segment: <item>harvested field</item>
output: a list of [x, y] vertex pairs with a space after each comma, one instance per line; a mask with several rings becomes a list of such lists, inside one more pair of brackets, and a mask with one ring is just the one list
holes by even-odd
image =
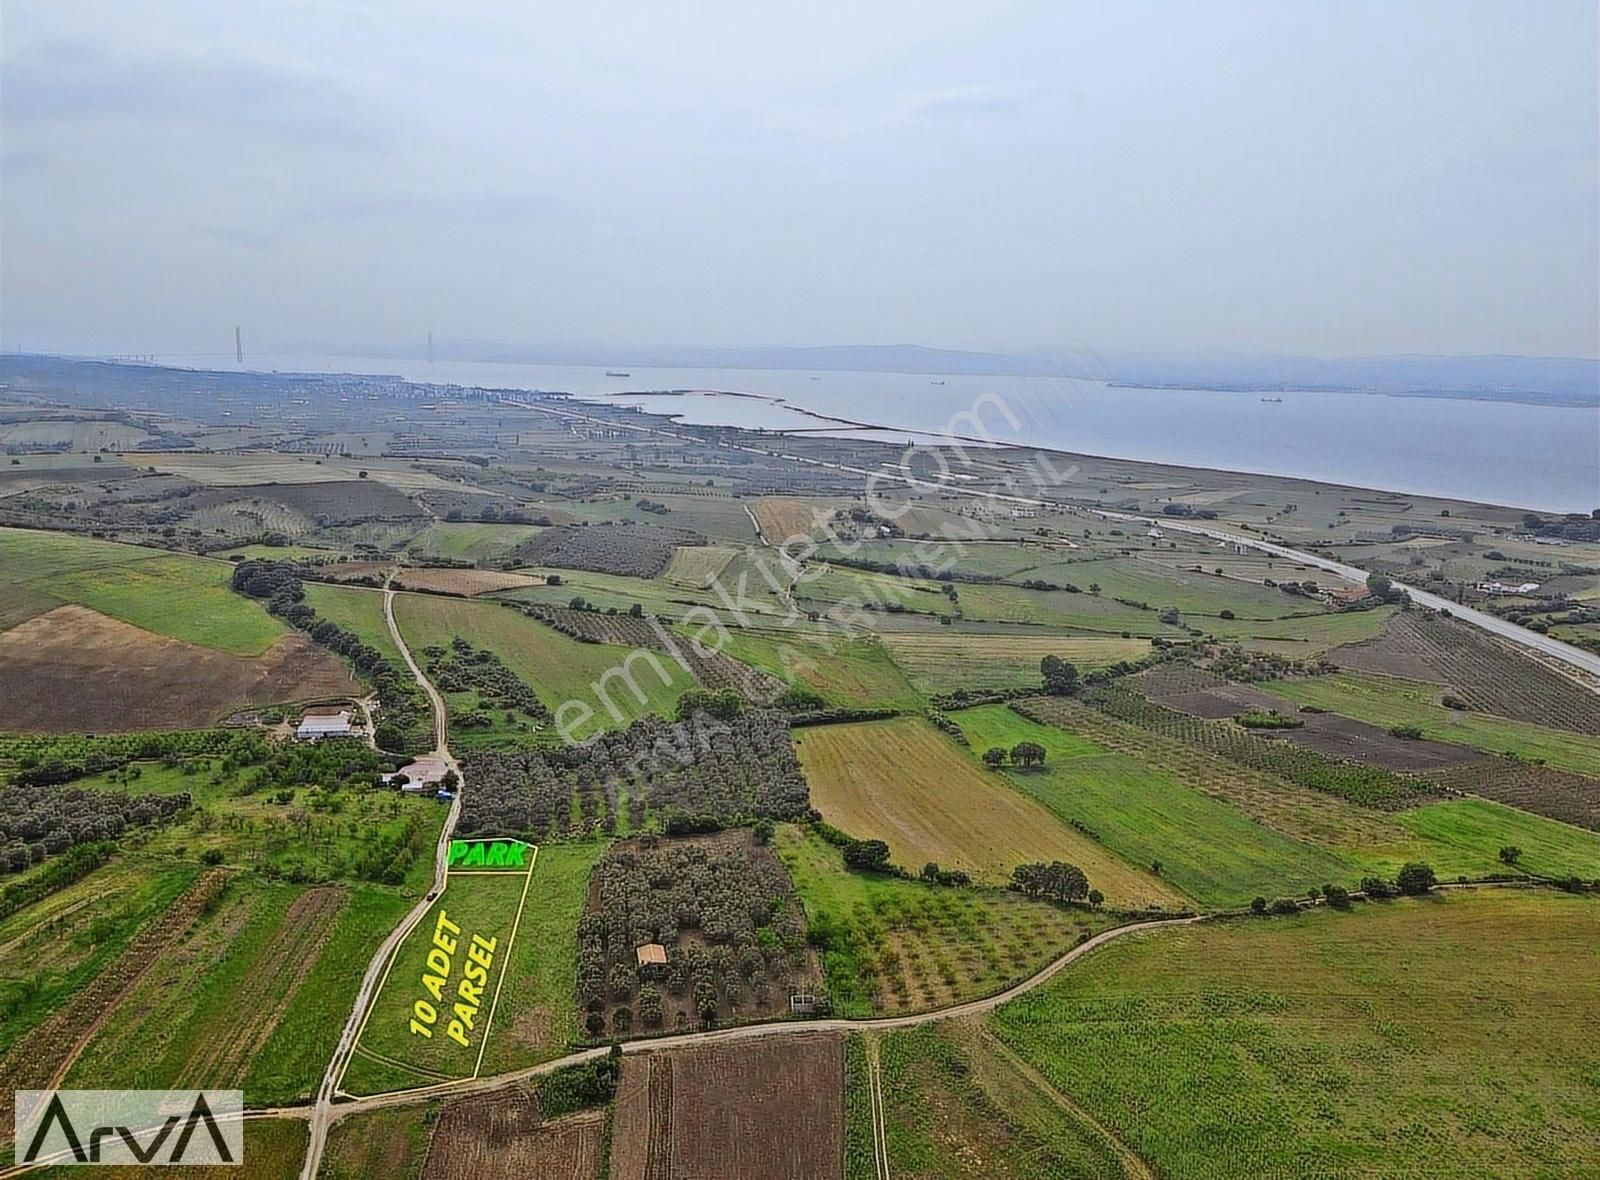
[[569, 525], [550, 528], [515, 551], [515, 557], [522, 564], [649, 578], [661, 574], [672, 560], [678, 547], [705, 544], [705, 538], [688, 530], [630, 523], [609, 523], [584, 526]]
[[800, 1034], [742, 1044], [627, 1057], [617, 1098], [611, 1166], [611, 1180], [672, 1180], [708, 1177], [760, 1177], [764, 1180], [843, 1180], [843, 1038], [835, 1035]]
[[720, 546], [709, 545], [677, 547], [668, 566], [661, 576], [662, 581], [697, 589], [709, 586], [738, 554], [738, 550]]
[[1481, 796], [1532, 813], [1600, 832], [1600, 779], [1511, 759], [1493, 758], [1432, 770], [1427, 777], [1449, 788]]
[[1183, 904], [1183, 896], [1066, 824], [921, 718], [897, 718], [884, 721], [817, 727], [795, 731], [796, 751], [810, 786], [812, 802], [830, 822], [860, 839], [877, 838], [888, 842], [894, 862], [916, 873], [927, 862], [964, 870], [985, 883], [1004, 886], [1017, 863], [1063, 861], [1079, 865], [1112, 906], [1141, 909], [1150, 902]]
[[762, 497], [755, 502], [753, 509], [763, 537], [770, 545], [781, 545], [791, 537], [812, 535], [817, 528], [818, 515], [825, 520], [832, 514], [832, 506], [826, 502], [787, 497]]
[[1328, 658], [1344, 667], [1445, 685], [1473, 710], [1589, 735], [1600, 733], [1600, 696], [1468, 625], [1413, 610], [1393, 616], [1377, 639], [1333, 649]]
[[0, 725], [11, 731], [48, 733], [206, 727], [242, 707], [360, 695], [361, 689], [340, 659], [297, 632], [281, 638], [256, 659], [235, 656], [150, 632], [77, 605], [59, 607], [0, 634], [0, 664], [7, 672], [0, 680]]
[[1330, 713], [1296, 715], [1305, 722], [1303, 728], [1278, 731], [1261, 731], [1265, 737], [1293, 743], [1332, 758], [1373, 765], [1400, 772], [1416, 772], [1480, 761], [1484, 756], [1469, 747], [1448, 742], [1398, 738], [1380, 727]]
[[395, 582], [396, 588], [452, 595], [471, 596], [544, 585], [544, 578], [506, 571], [475, 569], [427, 568], [405, 568], [397, 576]]
[[602, 1174], [605, 1112], [597, 1110], [547, 1122], [543, 1118], [535, 1095], [518, 1087], [507, 1091], [450, 1102], [444, 1106], [430, 1140], [421, 1180], [594, 1180]]

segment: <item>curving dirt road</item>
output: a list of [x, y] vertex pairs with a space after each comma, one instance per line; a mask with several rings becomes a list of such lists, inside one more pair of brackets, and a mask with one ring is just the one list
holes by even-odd
[[[435, 879], [433, 889], [419, 901], [379, 947], [368, 966], [350, 1014], [325, 1073], [310, 1111], [310, 1137], [300, 1180], [315, 1180], [331, 1123], [336, 1088], [353, 1051], [360, 1028], [389, 958], [429, 909], [433, 897], [445, 887], [449, 842], [459, 819], [464, 782], [459, 783], [440, 834], [435, 857]], [[393, 570], [383, 588], [385, 618], [394, 643], [410, 671], [430, 699], [434, 722], [435, 749], [431, 752], [461, 779], [460, 769], [448, 747], [446, 702], [417, 664], [397, 624], [394, 613]]]

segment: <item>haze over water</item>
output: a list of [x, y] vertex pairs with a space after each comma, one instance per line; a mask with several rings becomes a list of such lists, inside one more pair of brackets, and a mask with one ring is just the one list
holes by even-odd
[[988, 393], [1003, 403], [1010, 416], [990, 401], [979, 414], [992, 438], [1093, 455], [1268, 474], [1557, 512], [1587, 512], [1600, 506], [1600, 408], [1551, 407], [1465, 399], [1287, 391], [1264, 403], [1258, 393], [1112, 387], [1104, 382], [1070, 379], [884, 373], [627, 367], [628, 378], [613, 378], [593, 367], [349, 357], [278, 356], [246, 366], [265, 370], [396, 374], [417, 381], [569, 393], [633, 404], [689, 423], [832, 433], [828, 423], [778, 404], [746, 398], [623, 396], [651, 390], [715, 390], [781, 398], [797, 409], [901, 431], [942, 432], [955, 419], [957, 433], [975, 433], [961, 416]]

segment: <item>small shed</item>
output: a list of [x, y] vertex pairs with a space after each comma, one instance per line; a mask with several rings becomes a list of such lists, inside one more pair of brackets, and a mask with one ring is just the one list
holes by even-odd
[[667, 953], [663, 944], [651, 942], [639, 946], [636, 951], [637, 965], [641, 975], [648, 978], [664, 971], [667, 963]]

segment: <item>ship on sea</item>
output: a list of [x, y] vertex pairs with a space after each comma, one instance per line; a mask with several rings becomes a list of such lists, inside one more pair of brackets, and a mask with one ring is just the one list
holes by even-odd
[[605, 376], [612, 378], [626, 378], [631, 377], [631, 373], [621, 371], [605, 370]]
[[1259, 400], [1264, 403], [1282, 403], [1282, 397], [1263, 397]]
[[935, 386], [943, 386], [947, 383], [943, 380], [934, 380], [929, 383]]

